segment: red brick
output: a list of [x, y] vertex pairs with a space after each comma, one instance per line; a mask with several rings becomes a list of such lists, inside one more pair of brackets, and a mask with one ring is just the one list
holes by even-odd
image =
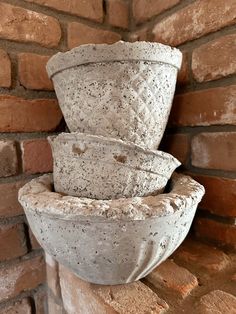
[[186, 93], [175, 96], [173, 105], [169, 121], [170, 125], [185, 126], [197, 126], [220, 125], [224, 125], [231, 124], [236, 125], [236, 85], [229, 85], [231, 86], [213, 88], [209, 89], [191, 92]]
[[178, 73], [177, 82], [178, 86], [182, 86], [188, 84], [189, 82], [189, 70], [188, 63], [189, 57], [187, 52], [183, 52], [183, 56], [181, 68], [179, 72]]
[[236, 281], [236, 272], [232, 277], [231, 279], [232, 281]]
[[201, 297], [200, 301], [196, 305], [197, 313], [202, 314], [224, 313], [231, 314], [235, 314], [236, 312], [236, 297], [230, 294], [220, 290], [215, 290]]
[[36, 249], [40, 249], [41, 247], [37, 240], [32, 232], [30, 228], [29, 229], [29, 235], [30, 239], [31, 247], [33, 250]]
[[149, 41], [149, 32], [147, 27], [145, 27], [136, 31], [134, 31], [128, 34], [128, 40], [129, 42], [142, 41]]
[[14, 265], [6, 265], [0, 269], [0, 300], [4, 300], [12, 298], [25, 291], [36, 288], [38, 285], [43, 283], [45, 279], [45, 273], [44, 260], [42, 256], [37, 257], [19, 262]]
[[181, 1], [179, 0], [164, 0], [166, 1], [160, 0], [134, 0], [133, 3], [133, 15], [137, 23], [140, 23], [145, 21], [156, 15], [157, 15], [172, 7]]
[[51, 150], [50, 145], [46, 139], [34, 139], [30, 140], [24, 140], [21, 144], [22, 153], [23, 165], [23, 171], [28, 174], [51, 172], [52, 172], [53, 163], [52, 160], [52, 154]]
[[[47, 314], [47, 294], [45, 290], [41, 290], [43, 291], [37, 291], [34, 295], [34, 299], [35, 303], [36, 313], [34, 314]], [[50, 311], [49, 314], [52, 314]]]
[[0, 77], [0, 87], [10, 87], [11, 85], [11, 62], [9, 57], [6, 51], [2, 49], [0, 49], [0, 62], [1, 66]]
[[81, 280], [71, 272], [60, 264], [60, 283], [62, 291], [62, 298], [64, 307], [67, 313], [70, 314], [76, 313], [77, 314], [95, 314], [93, 313], [100, 314], [116, 314], [117, 312], [111, 308], [95, 295], [94, 295], [90, 284]]
[[[199, 82], [216, 80], [223, 77], [236, 73], [236, 62], [235, 58], [236, 52], [236, 34], [231, 34], [233, 35], [228, 35], [209, 42], [197, 48], [193, 51], [192, 60], [192, 69], [194, 78]], [[236, 4], [235, 6], [235, 12], [236, 10]]]
[[59, 274], [58, 272], [59, 270], [57, 261], [53, 259], [50, 255], [46, 253], [45, 256], [46, 263], [47, 281], [48, 288], [51, 290], [55, 297], [60, 298], [61, 296], [61, 291], [59, 279]]
[[209, 169], [217, 169], [229, 171], [236, 171], [236, 158], [235, 160], [236, 152], [236, 132], [227, 133], [225, 132], [218, 132], [216, 133], [201, 133], [195, 136], [192, 141], [192, 164], [196, 167], [204, 168]]
[[211, 273], [216, 273], [226, 268], [229, 264], [229, 259], [227, 255], [218, 249], [208, 245], [202, 244], [202, 243], [190, 240], [184, 242], [174, 254], [174, 260], [181, 262], [184, 262], [185, 266], [188, 267], [192, 266], [209, 271]]
[[195, 227], [196, 235], [202, 238], [210, 240], [218, 244], [219, 245], [226, 245], [231, 248], [236, 249], [236, 225], [234, 225], [223, 223], [206, 218], [198, 218], [195, 222], [194, 229]]
[[18, 216], [18, 215], [22, 215], [24, 213], [23, 209], [18, 201], [18, 190], [28, 181], [22, 180], [24, 181], [19, 181], [11, 183], [6, 183], [0, 184], [0, 218]]
[[32, 2], [52, 8], [60, 11], [67, 12], [67, 13], [81, 17], [87, 18], [98, 22], [102, 22], [103, 18], [103, 1], [101, 0], [91, 0], [87, 1], [81, 0], [68, 0], [64, 1], [60, 0], [27, 0], [25, 1]]
[[16, 41], [25, 42], [31, 42], [39, 44], [46, 47], [56, 47], [59, 43], [61, 36], [61, 29], [59, 23], [55, 18], [36, 12], [32, 11], [5, 3], [0, 2], [0, 38]]
[[200, 208], [208, 211], [216, 215], [232, 217], [236, 217], [236, 208], [235, 204], [236, 196], [236, 179], [230, 179], [226, 178], [191, 174], [193, 177], [195, 179], [205, 187], [206, 192], [199, 206]]
[[188, 158], [189, 152], [189, 148], [190, 144], [189, 137], [187, 134], [174, 134], [172, 135], [167, 135], [163, 140], [162, 146], [161, 149], [171, 154], [175, 157], [182, 163], [186, 163]]
[[108, 3], [108, 23], [114, 26], [119, 27], [126, 29], [128, 28], [129, 24], [129, 9], [128, 2], [127, 2], [124, 0], [109, 0]]
[[144, 284], [139, 281], [127, 285], [105, 286], [102, 287], [98, 286], [94, 286], [94, 293], [100, 297], [104, 302], [112, 307], [117, 312], [125, 313], [130, 312], [130, 314], [135, 314], [138, 312], [142, 313], [149, 312], [153, 312], [158, 314], [166, 312], [169, 307], [165, 301], [161, 299], [148, 287]]
[[1, 314], [30, 314], [32, 313], [31, 306], [29, 299], [24, 299], [22, 300], [17, 302], [12, 305], [10, 305], [5, 308], [4, 307], [1, 311]]
[[18, 224], [14, 225], [4, 225], [0, 226], [0, 248], [1, 246], [0, 255], [0, 261], [3, 261], [15, 258], [23, 255], [27, 253], [27, 249], [25, 236], [24, 231], [24, 226], [21, 224]]
[[18, 169], [18, 162], [16, 148], [15, 143], [14, 141], [6, 140], [1, 140], [0, 143], [0, 161], [1, 159], [0, 168], [0, 177], [6, 177], [11, 176], [16, 174]]
[[197, 0], [180, 10], [179, 10], [156, 24], [153, 31], [155, 37], [154, 40], [160, 42], [168, 44], [172, 46], [176, 46], [183, 43], [200, 37], [204, 35], [218, 30], [226, 26], [235, 24], [236, 20], [236, 5], [234, 0], [227, 0], [227, 2], [220, 0]]
[[56, 100], [52, 99], [26, 99], [14, 96], [6, 95], [0, 95], [0, 132], [31, 132], [48, 131], [52, 131], [56, 129], [60, 122], [62, 118], [62, 114], [60, 110]]
[[75, 22], [71, 22], [68, 26], [68, 48], [70, 49], [80, 45], [85, 44], [93, 43], [95, 44], [106, 43], [110, 44], [120, 40], [121, 36], [117, 33], [107, 30], [99, 29], [88, 26], [84, 24]]
[[169, 289], [173, 295], [182, 296], [180, 297], [185, 298], [194, 288], [198, 286], [198, 281], [196, 277], [186, 269], [177, 265], [171, 260], [167, 260], [161, 264], [152, 272], [145, 278], [158, 289], [165, 289], [163, 290]]
[[60, 280], [61, 284], [63, 301], [66, 311], [70, 314], [74, 313], [81, 314], [101, 314], [108, 313], [106, 314], [125, 313], [133, 314], [142, 313], [156, 313], [154, 314], [164, 313], [168, 308], [166, 302], [159, 298], [154, 292], [141, 282], [136, 282], [124, 285], [108, 286], [95, 285], [84, 282], [64, 267], [60, 265]]
[[44, 56], [31, 53], [22, 53], [18, 55], [18, 65], [19, 79], [21, 84], [28, 89], [43, 90], [53, 90], [53, 85], [47, 74], [46, 69], [46, 64], [50, 57], [48, 56]]

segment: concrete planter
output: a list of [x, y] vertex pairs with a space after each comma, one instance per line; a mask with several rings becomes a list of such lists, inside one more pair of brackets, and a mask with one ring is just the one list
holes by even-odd
[[182, 56], [181, 52], [177, 49], [157, 43], [140, 42], [132, 43], [119, 42], [111, 45], [104, 44], [98, 45], [91, 44], [83, 45], [65, 53], [58, 53], [50, 59], [47, 65], [47, 69], [49, 76], [53, 81], [58, 100], [67, 124], [71, 131], [83, 132], [91, 134], [123, 139], [151, 149], [157, 149], [165, 129], [172, 103], [178, 70], [181, 66]]
[[169, 154], [159, 151], [155, 151], [144, 149], [139, 146], [132, 143], [126, 143], [120, 140], [91, 135], [80, 133], [63, 133], [56, 137], [48, 137], [52, 147], [54, 162], [53, 170], [55, 191], [71, 195], [82, 197], [88, 197], [98, 199], [113, 199], [123, 197], [143, 196], [160, 193], [162, 192], [173, 172], [180, 164], [178, 160]]
[[179, 175], [173, 177], [171, 193], [154, 196], [112, 200], [97, 200], [67, 196], [52, 192], [53, 186], [52, 176], [46, 175], [28, 182], [19, 192], [19, 200], [24, 209], [31, 228], [35, 236], [46, 252], [52, 256], [62, 264], [68, 267], [84, 280], [99, 284], [121, 284], [135, 281], [145, 276], [153, 270], [156, 266], [169, 257], [185, 238], [189, 230], [198, 204], [204, 193], [204, 188], [190, 177]]

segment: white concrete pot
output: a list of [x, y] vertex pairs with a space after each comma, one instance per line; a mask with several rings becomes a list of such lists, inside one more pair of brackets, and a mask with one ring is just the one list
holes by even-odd
[[53, 171], [55, 191], [64, 193], [69, 195], [99, 199], [111, 199], [123, 197], [143, 196], [160, 193], [162, 192], [173, 172], [180, 164], [178, 160], [169, 154], [159, 151], [146, 150], [132, 143], [124, 142], [120, 140], [85, 134], [83, 133], [61, 133], [60, 135], [48, 138], [52, 148], [54, 162]]
[[58, 53], [50, 59], [47, 65], [47, 69], [49, 76], [53, 81], [58, 100], [67, 124], [70, 130], [85, 133], [123, 139], [151, 149], [157, 149], [166, 126], [171, 107], [176, 84], [177, 72], [181, 65], [182, 53], [177, 49], [162, 44], [143, 42], [129, 43], [121, 41], [111, 45], [104, 44], [96, 45], [92, 44], [79, 46], [66, 53]]
[[190, 177], [181, 175], [173, 177], [173, 186], [170, 193], [154, 196], [112, 200], [97, 200], [65, 196], [52, 192], [53, 186], [52, 176], [46, 175], [28, 182], [19, 192], [19, 200], [24, 209], [31, 228], [36, 238], [47, 253], [54, 257], [57, 261], [73, 270], [78, 276], [87, 281], [99, 284], [121, 284], [135, 281], [145, 276], [153, 270], [156, 266], [169, 257], [185, 238], [189, 230], [198, 204], [204, 193], [204, 188]]

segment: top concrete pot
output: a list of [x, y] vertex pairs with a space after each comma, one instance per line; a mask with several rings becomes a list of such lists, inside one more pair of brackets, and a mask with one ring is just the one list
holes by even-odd
[[134, 43], [118, 42], [111, 45], [104, 44], [96, 45], [92, 44], [79, 46], [66, 53], [58, 53], [50, 59], [47, 65], [47, 69], [49, 76], [53, 81], [59, 103], [70, 131], [75, 131], [104, 136], [118, 138], [129, 141], [150, 149], [157, 149], [164, 132], [170, 111], [176, 83], [177, 72], [181, 65], [182, 53], [177, 49], [157, 43], [139, 42]]
[[181, 175], [173, 176], [172, 184], [170, 193], [162, 194], [155, 196], [113, 200], [96, 200], [66, 196], [53, 192], [53, 184], [51, 175], [45, 175], [26, 184], [19, 192], [19, 200], [24, 209], [32, 231], [43, 248], [58, 261], [72, 270], [84, 280], [100, 284], [120, 284], [135, 281], [147, 275], [159, 264], [171, 255], [174, 250], [179, 246], [188, 233], [198, 204], [204, 193], [204, 188], [190, 177]]

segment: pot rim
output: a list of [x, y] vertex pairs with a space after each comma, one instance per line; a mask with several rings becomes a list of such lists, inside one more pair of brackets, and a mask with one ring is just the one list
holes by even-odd
[[[174, 173], [172, 177], [172, 187], [170, 192], [152, 196], [114, 199], [108, 200], [100, 200], [64, 195], [52, 191], [53, 187], [53, 179], [52, 175], [48, 174], [42, 176], [34, 179], [24, 185], [19, 191], [18, 198], [26, 213], [28, 212], [48, 217], [48, 218], [85, 223], [97, 222], [96, 223], [138, 222], [146, 221], [151, 219], [164, 218], [186, 210], [190, 210], [200, 202], [205, 192], [204, 187], [189, 176], [181, 174]], [[120, 212], [130, 205], [137, 206], [142, 216], [130, 216], [130, 214], [117, 217]], [[115, 209], [115, 212], [110, 216], [104, 215], [104, 209], [106, 214]], [[147, 207], [150, 211], [150, 215], [146, 215]]]
[[[127, 167], [135, 170], [148, 172], [169, 179], [174, 170], [181, 165], [180, 161], [170, 154], [159, 150], [155, 150], [145, 149], [138, 145], [131, 142], [125, 141], [118, 139], [94, 135], [83, 133], [79, 133], [75, 132], [73, 133], [61, 133], [57, 136], [49, 136], [48, 139], [50, 144], [52, 148], [53, 153], [59, 157], [61, 152], [65, 150], [64, 149], [61, 144], [63, 143], [69, 145], [71, 148], [75, 145], [79, 143], [86, 145], [89, 141], [93, 150], [96, 151], [98, 145], [105, 149], [113, 147], [115, 150], [118, 145], [122, 153], [127, 154], [131, 154], [135, 156], [133, 161], [128, 159], [128, 161], [122, 164], [123, 167]], [[146, 163], [149, 158], [154, 158], [155, 164], [164, 162], [170, 166], [168, 171], [158, 167], [158, 171], [151, 165], [143, 167], [142, 165], [138, 166], [134, 163], [138, 161], [141, 155], [142, 155], [141, 159], [145, 159]], [[82, 156], [78, 156], [82, 160], [91, 161], [95, 161], [95, 160], [101, 164], [106, 163], [106, 164], [121, 165], [120, 163], [110, 158], [106, 158], [106, 153], [103, 159], [90, 158]], [[67, 155], [67, 159], [70, 160], [77, 157], [72, 154]]]
[[159, 43], [141, 41], [132, 43], [129, 42], [119, 41], [113, 44], [91, 44], [81, 45], [63, 53], [59, 52], [51, 57], [47, 63], [46, 67], [48, 75], [50, 79], [56, 74], [66, 69], [81, 65], [92, 63], [120, 61], [145, 61], [166, 63], [175, 67], [179, 70], [182, 62], [182, 53], [179, 49]]
[[85, 133], [81, 133], [75, 132], [67, 133], [63, 132], [58, 135], [48, 136], [47, 138], [49, 141], [50, 145], [56, 144], [62, 142], [66, 142], [66, 143], [70, 141], [74, 142], [74, 144], [78, 143], [78, 139], [87, 141], [90, 140], [94, 142], [92, 143], [100, 143], [104, 146], [109, 147], [111, 147], [112, 144], [117, 145], [117, 144], [126, 149], [140, 152], [146, 155], [153, 155], [156, 157], [173, 161], [173, 162], [176, 166], [177, 167], [181, 165], [180, 161], [172, 155], [166, 152], [158, 150], [154, 150], [148, 149], [128, 141], [124, 141], [120, 139], [113, 138], [96, 135]]

